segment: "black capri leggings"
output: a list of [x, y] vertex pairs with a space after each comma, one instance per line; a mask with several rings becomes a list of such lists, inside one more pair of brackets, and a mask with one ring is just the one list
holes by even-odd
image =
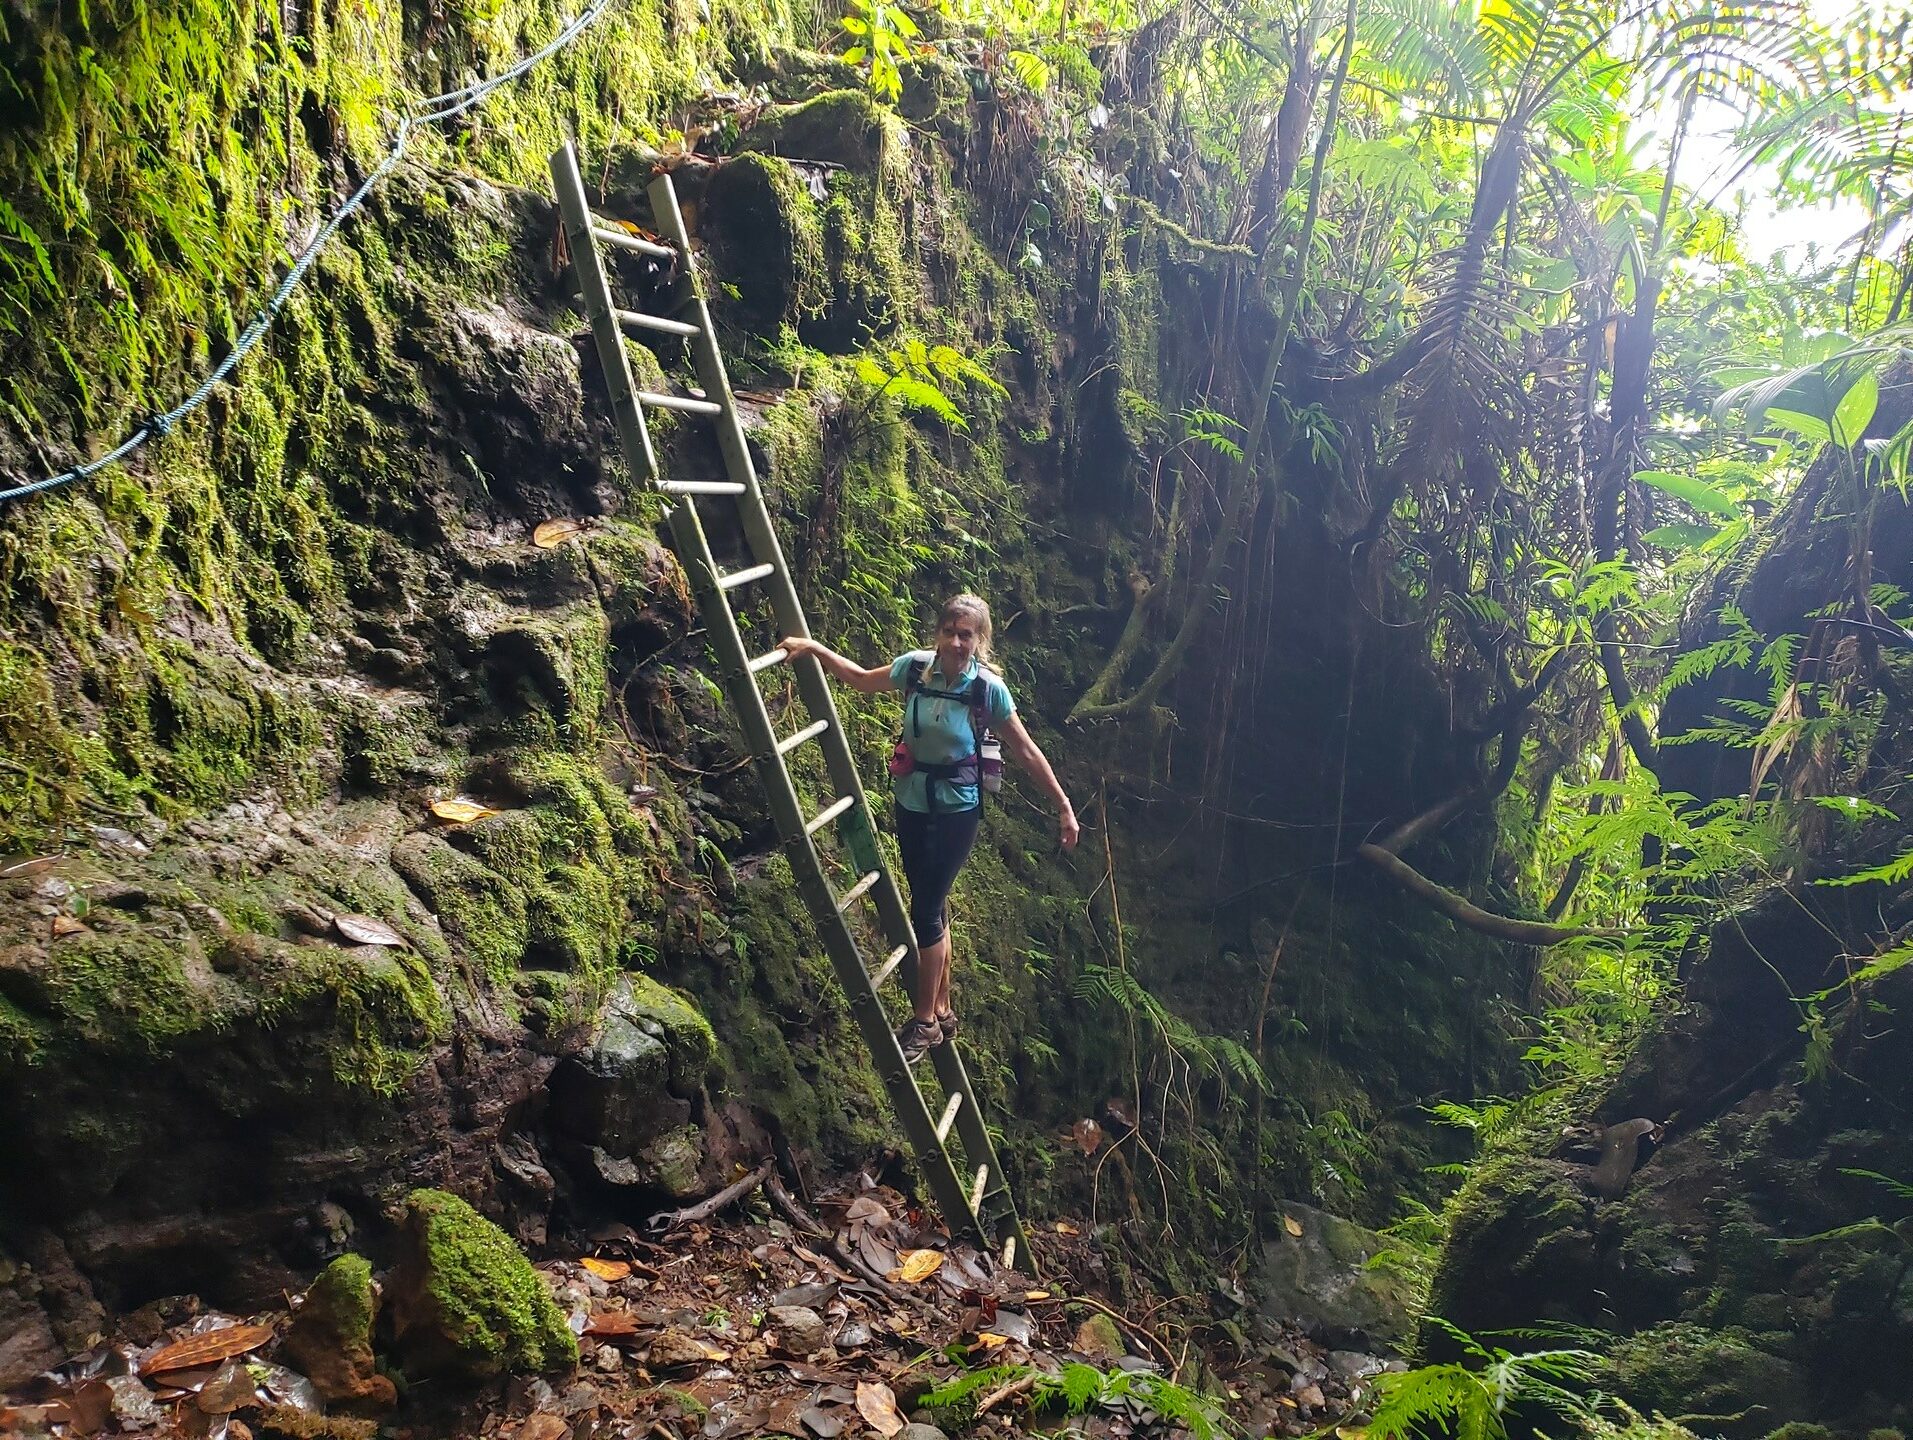
[[916, 941], [920, 948], [938, 942], [945, 935], [947, 900], [955, 879], [976, 841], [982, 808], [978, 805], [964, 810], [923, 813], [896, 806], [895, 821], [901, 858], [909, 889], [909, 913]]

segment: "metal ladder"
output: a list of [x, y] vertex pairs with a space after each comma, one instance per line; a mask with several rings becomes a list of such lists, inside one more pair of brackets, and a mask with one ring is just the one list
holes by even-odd
[[[626, 459], [636, 480], [678, 500], [669, 513], [673, 538], [765, 788], [797, 881], [930, 1190], [952, 1233], [966, 1231], [999, 1251], [1005, 1265], [1034, 1263], [1031, 1250], [961, 1058], [952, 1042], [929, 1052], [945, 1098], [935, 1118], [899, 1048], [878, 989], [898, 973], [914, 992], [918, 953], [901, 892], [876, 843], [871, 810], [820, 664], [809, 656], [794, 663], [795, 681], [811, 723], [783, 737], [777, 734], [756, 677], [791, 662], [782, 648], [749, 655], [729, 595], [744, 586], [765, 586], [779, 634], [805, 636], [810, 633], [745, 441], [671, 179], [663, 173], [647, 188], [662, 245], [592, 219], [573, 148], [567, 143], [549, 161], [573, 271], [594, 337]], [[644, 413], [647, 406], [700, 416], [714, 422], [727, 480], [672, 480], [660, 476]], [[676, 263], [674, 318], [618, 307], [611, 293], [600, 244]], [[703, 397], [637, 391], [622, 338], [625, 329], [686, 340]], [[718, 569], [697, 508], [699, 498], [734, 501], [753, 563], [725, 574]], [[813, 741], [820, 746], [835, 800], [812, 817], [805, 815], [785, 757]], [[867, 965], [849, 918], [854, 905], [872, 901], [890, 950], [874, 968]], [[840, 894], [834, 889], [816, 842], [831, 827], [859, 878]], [[968, 1178], [960, 1172], [946, 1144], [953, 1129], [961, 1142]]]

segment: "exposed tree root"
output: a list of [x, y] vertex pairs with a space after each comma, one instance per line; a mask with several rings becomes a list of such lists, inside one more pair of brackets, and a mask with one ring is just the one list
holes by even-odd
[[1565, 926], [1501, 916], [1481, 909], [1456, 892], [1431, 881], [1393, 853], [1371, 842], [1358, 846], [1358, 854], [1394, 879], [1397, 883], [1458, 923], [1483, 934], [1522, 945], [1545, 946], [1576, 938], [1622, 935], [1624, 930]]

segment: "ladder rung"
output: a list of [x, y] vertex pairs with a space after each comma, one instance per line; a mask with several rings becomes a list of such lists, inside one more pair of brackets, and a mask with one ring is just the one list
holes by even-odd
[[959, 1089], [950, 1095], [941, 1116], [936, 1125], [935, 1133], [939, 1143], [946, 1139], [954, 1123], [957, 1113], [963, 1102], [963, 1092]]
[[974, 1212], [980, 1213], [980, 1208], [989, 1174], [989, 1165], [985, 1163], [979, 1165], [972, 1184], [970, 1195], [970, 1209]]
[[1007, 1239], [1004, 1246], [1002, 1260], [1003, 1269], [1013, 1269], [1017, 1251], [1017, 1242], [1016, 1237], [1013, 1233]]
[[890, 954], [883, 965], [870, 976], [872, 988], [877, 989], [898, 967], [908, 952], [908, 946], [899, 945]]
[[765, 578], [775, 573], [777, 567], [772, 563], [765, 563], [720, 576], [717, 583], [720, 591], [727, 591], [759, 579]]
[[619, 230], [593, 224], [591, 230], [593, 238], [603, 243], [657, 258], [675, 258], [677, 253], [673, 248], [643, 239]]
[[745, 493], [746, 486], [740, 482], [726, 481], [688, 481], [658, 480], [654, 487], [666, 494], [691, 495], [736, 496]]
[[791, 656], [789, 651], [780, 647], [747, 661], [747, 667], [750, 673], [755, 674], [787, 662]]
[[713, 401], [645, 391], [639, 391], [637, 397], [642, 405], [700, 415], [714, 416], [721, 413], [723, 406]]
[[814, 835], [826, 825], [852, 807], [855, 802], [855, 796], [845, 796], [836, 801], [813, 819], [806, 824], [804, 832], [808, 835]]
[[829, 720], [819, 720], [777, 743], [777, 752], [780, 756], [788, 754], [802, 744], [824, 733], [829, 727]]
[[698, 335], [699, 331], [696, 325], [642, 312], [615, 308], [612, 313], [619, 322], [627, 327], [686, 337]]
[[882, 872], [874, 870], [863, 875], [838, 901], [838, 907], [840, 911], [846, 910], [875, 886], [881, 878]]

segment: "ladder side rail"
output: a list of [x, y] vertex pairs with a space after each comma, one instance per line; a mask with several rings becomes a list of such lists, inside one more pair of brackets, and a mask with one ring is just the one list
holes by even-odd
[[[778, 566], [767, 588], [778, 628], [786, 635], [810, 636], [808, 623], [795, 588], [746, 442], [700, 283], [690, 260], [690, 242], [669, 175], [662, 175], [647, 190], [660, 231], [686, 258], [683, 280], [698, 334], [689, 342], [701, 387], [719, 403], [722, 412], [715, 423], [728, 475], [747, 487], [738, 502], [741, 521], [754, 556]], [[891, 867], [884, 862], [874, 834], [875, 816], [847, 740], [825, 674], [813, 659], [793, 666], [801, 698], [810, 714], [833, 722], [822, 744], [828, 772], [837, 794], [854, 796], [856, 803], [838, 826], [859, 872], [878, 868], [884, 874], [873, 893], [883, 931], [892, 944], [906, 946], [901, 978], [914, 994], [919, 956], [906, 906]], [[974, 1108], [972, 1095], [965, 1104]]]
[[648, 484], [657, 475], [657, 464], [647, 425], [637, 401], [635, 384], [601, 255], [597, 247], [588, 204], [572, 143], [568, 142], [550, 156], [550, 166], [574, 274], [579, 282], [580, 298], [593, 333], [627, 463], [637, 484]]
[[955, 1127], [968, 1161], [988, 1165], [990, 1181], [977, 1217], [986, 1224], [997, 1243], [1013, 1236], [1027, 1271], [1033, 1263], [1033, 1250], [1000, 1163], [966, 1069], [954, 1042], [946, 1042], [929, 1052], [946, 1094], [960, 1093], [963, 1098], [955, 1117]]
[[789, 771], [776, 749], [777, 739], [765, 702], [748, 667], [748, 653], [728, 601], [717, 585], [717, 567], [693, 504], [686, 500], [673, 509], [670, 519], [675, 540], [723, 670], [776, 820], [790, 850], [793, 872], [901, 1122], [939, 1206], [958, 1223], [987, 1235], [971, 1210], [960, 1179], [935, 1131], [934, 1121], [898, 1045], [880, 1001], [868, 981], [859, 949], [838, 906], [820, 857], [804, 828], [804, 814]]

